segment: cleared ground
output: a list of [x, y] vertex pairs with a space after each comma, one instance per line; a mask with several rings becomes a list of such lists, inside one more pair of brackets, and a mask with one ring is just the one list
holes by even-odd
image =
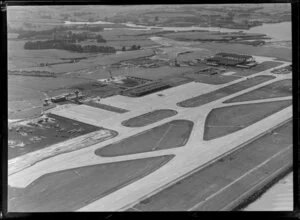
[[49, 114], [48, 122], [29, 123], [25, 125], [12, 126], [8, 131], [8, 160], [28, 153], [34, 151], [44, 148], [53, 144], [61, 142], [71, 138], [77, 137], [100, 129], [100, 128], [95, 126], [76, 121], [66, 118], [51, 114]]
[[282, 101], [278, 101], [261, 103], [249, 104], [238, 105], [213, 109], [208, 115], [205, 122], [205, 127], [203, 139], [206, 140], [211, 140], [216, 138], [221, 137], [239, 130], [251, 125], [258, 121], [287, 107], [292, 104], [292, 100], [286, 100]]
[[[209, 211], [220, 210], [229, 205], [237, 205], [231, 202], [236, 201], [240, 202], [240, 196], [252, 188], [260, 181], [268, 179], [272, 175], [285, 166], [292, 163], [292, 148], [288, 148], [292, 145], [292, 121], [290, 121], [272, 131], [272, 133], [268, 133], [250, 143], [238, 150], [218, 160], [212, 164], [192, 174], [180, 181], [149, 198], [142, 201], [127, 211], [184, 211], [188, 210], [201, 211]], [[274, 160], [266, 161], [274, 155]], [[283, 150], [287, 151], [280, 153]]]
[[162, 156], [128, 161], [88, 166], [61, 171], [47, 174], [37, 179], [24, 189], [12, 187], [8, 187], [8, 208], [9, 212], [40, 212], [45, 211], [49, 212], [66, 211], [74, 211], [116, 190], [149, 174], [165, 164], [166, 163], [173, 158], [173, 155], [165, 155], [167, 156]]
[[174, 148], [184, 146], [188, 140], [193, 126], [193, 122], [186, 120], [175, 120], [153, 128], [144, 132], [128, 138], [124, 139], [119, 142], [108, 145], [95, 151], [95, 154], [101, 156], [105, 157], [114, 156], [118, 156], [146, 152], [156, 150]]
[[259, 84], [275, 78], [274, 76], [257, 76], [246, 80], [242, 81], [223, 88], [219, 89], [215, 91], [198, 96], [185, 100], [176, 104], [179, 106], [184, 107], [197, 107], [208, 103], [227, 96]]
[[178, 113], [174, 110], [166, 109], [159, 109], [161, 110], [156, 110], [142, 115], [138, 116], [122, 122], [122, 125], [128, 127], [140, 127], [148, 125], [156, 122], [169, 117], [176, 115]]
[[278, 81], [267, 85], [262, 87], [246, 93], [228, 100], [224, 101], [224, 103], [229, 103], [247, 101], [263, 99], [290, 96], [292, 95], [292, 80], [290, 79], [286, 79], [284, 80]]

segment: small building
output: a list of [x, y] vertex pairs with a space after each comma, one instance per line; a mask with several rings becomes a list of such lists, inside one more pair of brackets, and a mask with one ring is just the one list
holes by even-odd
[[62, 102], [67, 100], [66, 97], [67, 96], [54, 96], [56, 97], [52, 97], [51, 100], [54, 104], [55, 103]]

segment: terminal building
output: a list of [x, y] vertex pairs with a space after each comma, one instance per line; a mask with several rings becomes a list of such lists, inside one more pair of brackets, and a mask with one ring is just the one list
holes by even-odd
[[122, 92], [122, 95], [127, 96], [134, 97], [138, 97], [149, 94], [155, 92], [163, 90], [171, 87], [170, 85], [161, 81], [154, 81], [152, 82], [143, 84], [127, 89]]
[[257, 64], [255, 60], [252, 56], [248, 55], [244, 55], [231, 53], [218, 53], [213, 57], [208, 58], [205, 60], [208, 65], [212, 65], [216, 66], [220, 65], [229, 66], [234, 66], [244, 68], [250, 68], [256, 65]]

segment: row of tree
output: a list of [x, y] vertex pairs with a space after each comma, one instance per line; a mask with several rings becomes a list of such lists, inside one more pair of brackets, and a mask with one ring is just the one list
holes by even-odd
[[109, 46], [102, 46], [90, 45], [82, 46], [77, 44], [67, 43], [65, 41], [57, 40], [48, 40], [44, 41], [26, 42], [24, 45], [24, 49], [28, 50], [37, 49], [59, 49], [82, 53], [82, 52], [91, 53], [115, 53], [116, 51], [117, 50], [113, 47]]
[[[39, 31], [33, 30], [25, 30], [21, 28], [19, 29], [8, 28], [10, 32], [18, 33], [18, 39], [26, 39], [34, 37], [35, 38], [42, 36], [52, 37], [53, 34], [65, 35], [73, 30], [79, 30], [91, 32], [98, 32], [103, 31], [103, 27], [99, 26], [100, 25], [95, 26], [81, 25], [76, 25], [72, 26], [59, 26], [51, 29], [43, 30], [37, 30]], [[26, 24], [25, 22], [24, 25], [28, 26], [27, 22]]]
[[122, 51], [127, 51], [134, 50], [138, 50], [142, 47], [139, 45], [133, 45], [127, 49], [124, 45], [122, 48]]

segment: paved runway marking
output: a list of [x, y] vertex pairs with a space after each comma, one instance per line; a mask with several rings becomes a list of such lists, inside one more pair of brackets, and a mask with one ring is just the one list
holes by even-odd
[[202, 201], [198, 203], [188, 210], [189, 211], [191, 211], [196, 208], [203, 204], [214, 197], [222, 192], [234, 184], [239, 181], [252, 172], [256, 170], [270, 161], [274, 158], [281, 154], [282, 153], [288, 150], [292, 145], [289, 145], [289, 146], [270, 157], [266, 160], [257, 166], [248, 171], [238, 178], [220, 190], [211, 195]]
[[274, 172], [272, 175], [267, 177], [268, 178], [263, 178], [262, 180], [258, 182], [252, 187], [245, 192], [233, 201], [228, 204], [219, 211], [224, 211], [234, 203], [245, 195], [250, 191], [254, 189], [258, 185], [262, 183], [271, 177], [273, 177], [273, 176], [278, 174], [279, 173], [283, 170], [290, 166], [290, 164], [287, 164], [287, 165]]
[[170, 125], [167, 130], [166, 130], [164, 134], [157, 143], [154, 148], [151, 149], [154, 150], [158, 147], [159, 147], [160, 142], [164, 139], [170, 129], [173, 125], [171, 123]]

